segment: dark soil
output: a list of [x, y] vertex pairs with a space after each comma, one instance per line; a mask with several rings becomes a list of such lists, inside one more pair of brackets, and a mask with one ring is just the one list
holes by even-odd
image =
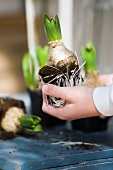
[[7, 140], [15, 138], [17, 135], [13, 133], [9, 132], [6, 132], [2, 130], [0, 132], [0, 141], [3, 140]]

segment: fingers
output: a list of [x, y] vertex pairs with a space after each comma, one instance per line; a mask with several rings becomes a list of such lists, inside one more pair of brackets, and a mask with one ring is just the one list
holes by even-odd
[[66, 117], [67, 113], [68, 108], [67, 110], [66, 107], [67, 106], [57, 108], [56, 106], [55, 108], [50, 105], [48, 105], [46, 100], [46, 96], [43, 92], [43, 101], [42, 110], [46, 113], [50, 114], [50, 115], [58, 118], [62, 120], [68, 120], [68, 117]]
[[64, 113], [63, 108], [55, 108], [49, 105], [47, 105], [47, 103], [43, 100], [42, 110], [46, 113], [50, 114], [50, 115], [58, 118], [62, 120], [67, 120], [65, 119], [67, 118], [63, 117]]
[[99, 76], [99, 80], [102, 85], [108, 85], [112, 84], [112, 79], [113, 75], [111, 74], [106, 75], [108, 74], [106, 74], [101, 75]]
[[[47, 95], [54, 97], [61, 98], [65, 100], [70, 101], [72, 98], [72, 93], [71, 92], [72, 90], [67, 87], [60, 87], [50, 84], [46, 85], [45, 84], [42, 88], [42, 92]], [[70, 94], [69, 92], [67, 93], [65, 92], [69, 91], [70, 89]]]

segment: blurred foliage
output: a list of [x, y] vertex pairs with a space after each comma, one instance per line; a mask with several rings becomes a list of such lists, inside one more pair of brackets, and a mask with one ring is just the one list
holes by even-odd
[[26, 83], [27, 87], [31, 88], [29, 89], [34, 89], [36, 85], [35, 76], [35, 65], [32, 55], [31, 56], [30, 52], [28, 52], [24, 54], [22, 61], [22, 65], [23, 73]]
[[26, 52], [23, 56], [22, 61], [22, 68], [25, 81], [28, 88], [32, 90], [36, 89], [36, 80], [37, 82], [36, 75], [37, 68], [35, 67], [39, 66], [38, 70], [45, 65], [46, 65], [46, 63], [48, 55], [49, 50], [49, 46], [43, 46], [45, 47], [38, 46], [40, 47], [37, 47], [35, 52], [36, 54], [36, 59], [34, 59], [34, 58], [30, 52], [31, 51]]
[[89, 41], [88, 43], [87, 41], [86, 47], [81, 47], [81, 51], [82, 61], [85, 62], [86, 60], [85, 66], [84, 64], [84, 69], [86, 73], [89, 72], [93, 72], [98, 70], [97, 65], [97, 57], [95, 48], [93, 42]]
[[41, 46], [37, 48], [36, 51], [37, 60], [38, 60], [40, 68], [41, 68], [46, 65], [48, 55], [49, 51], [49, 46], [47, 46], [41, 47]]

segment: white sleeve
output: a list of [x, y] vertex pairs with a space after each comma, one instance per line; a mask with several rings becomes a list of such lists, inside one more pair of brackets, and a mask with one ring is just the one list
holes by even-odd
[[113, 114], [113, 84], [110, 84], [112, 85], [101, 87], [95, 88], [95, 90], [93, 92], [93, 99], [95, 106], [100, 113], [106, 116], [112, 116]]

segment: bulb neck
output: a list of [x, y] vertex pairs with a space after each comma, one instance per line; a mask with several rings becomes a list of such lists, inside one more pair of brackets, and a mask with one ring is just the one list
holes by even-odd
[[51, 48], [56, 48], [54, 47], [64, 45], [62, 38], [61, 40], [58, 40], [49, 42], [50, 49]]

